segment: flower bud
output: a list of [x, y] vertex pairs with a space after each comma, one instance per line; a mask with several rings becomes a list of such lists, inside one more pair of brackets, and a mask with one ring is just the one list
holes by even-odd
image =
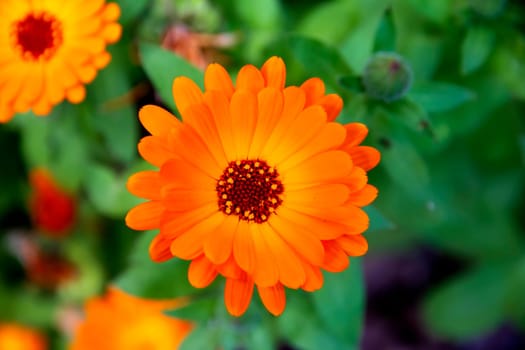
[[371, 98], [382, 100], [386, 102], [391, 102], [400, 99], [408, 90], [412, 82], [412, 71], [409, 65], [403, 59], [400, 55], [392, 52], [379, 52], [370, 58], [364, 69], [362, 80], [366, 92]]

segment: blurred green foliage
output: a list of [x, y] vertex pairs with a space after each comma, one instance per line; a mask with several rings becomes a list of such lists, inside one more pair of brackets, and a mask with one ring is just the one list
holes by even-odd
[[[420, 312], [431, 331], [442, 339], [466, 340], [491, 330], [506, 321], [525, 329], [525, 274], [524, 195], [525, 131], [523, 120], [525, 93], [525, 45], [523, 7], [519, 2], [496, 0], [361, 0], [301, 1], [287, 0], [237, 1], [175, 0], [120, 0], [124, 36], [111, 50], [113, 61], [88, 88], [87, 100], [79, 105], [62, 104], [46, 119], [22, 114], [9, 124], [0, 126], [0, 155], [2, 159], [0, 213], [3, 234], [13, 229], [12, 212], [26, 212], [27, 170], [36, 166], [48, 167], [63, 186], [77, 195], [80, 205], [78, 222], [69, 243], [53, 243], [73, 257], [83, 275], [75, 288], [67, 285], [52, 295], [24, 282], [20, 265], [9, 252], [6, 242], [1, 250], [0, 318], [53, 329], [55, 310], [65, 303], [78, 303], [102, 290], [109, 280], [126, 290], [144, 297], [192, 296], [189, 305], [168, 314], [197, 321], [199, 326], [183, 345], [183, 349], [239, 348], [272, 349], [281, 342], [303, 349], [358, 349], [363, 326], [365, 293], [360, 259], [353, 259], [350, 268], [342, 274], [325, 274], [325, 287], [316, 293], [287, 292], [288, 301], [285, 313], [277, 319], [267, 314], [257, 299], [244, 317], [233, 320], [223, 309], [221, 280], [205, 290], [194, 290], [186, 280], [187, 262], [175, 260], [157, 265], [148, 259], [148, 245], [155, 232], [133, 233], [124, 227], [123, 218], [127, 210], [140, 201], [127, 193], [124, 183], [130, 174], [149, 167], [136, 154], [136, 144], [142, 132], [137, 121], [137, 111], [144, 101], [163, 104], [175, 112], [170, 90], [174, 76], [185, 75], [202, 85], [202, 72], [169, 50], [160, 47], [162, 36], [175, 23], [201, 33], [232, 33], [238, 42], [213, 53], [233, 72], [246, 63], [260, 64], [271, 55], [281, 55], [287, 64], [288, 83], [299, 83], [312, 76], [322, 77], [330, 91], [340, 94], [346, 103], [339, 122], [361, 121], [370, 127], [368, 143], [382, 150], [382, 163], [369, 176], [381, 193], [374, 206], [367, 209], [371, 217], [370, 254], [409, 250], [423, 243], [460, 259], [465, 265], [464, 271], [431, 289], [424, 301]], [[413, 71], [413, 84], [403, 97], [390, 103], [367, 96], [362, 83], [364, 69], [372, 54], [382, 51], [398, 53]]]

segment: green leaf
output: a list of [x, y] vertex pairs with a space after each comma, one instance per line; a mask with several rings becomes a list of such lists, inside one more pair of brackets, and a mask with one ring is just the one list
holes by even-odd
[[292, 36], [287, 39], [287, 44], [293, 55], [311, 76], [316, 76], [320, 78], [327, 84], [334, 88], [339, 87], [339, 79], [344, 76], [352, 75], [351, 69], [347, 65], [337, 50], [316, 40], [298, 36]]
[[118, 21], [124, 25], [128, 24], [137, 18], [146, 8], [148, 4], [149, 0], [117, 0], [118, 3], [122, 9], [120, 17]]
[[364, 297], [363, 280], [361, 268], [361, 264], [359, 259], [351, 259], [350, 267], [341, 273], [336, 274], [324, 273], [324, 283], [322, 288], [311, 295], [316, 312], [325, 328], [337, 338], [347, 348], [358, 348], [360, 339], [364, 314]]
[[464, 40], [463, 41], [461, 49], [461, 72], [464, 74], [470, 74], [476, 70], [485, 62], [493, 48], [495, 37], [495, 33], [490, 29], [482, 27], [470, 27], [468, 30]]
[[149, 246], [152, 239], [159, 233], [156, 231], [144, 231], [137, 240], [130, 254], [129, 266], [115, 281], [116, 285], [130, 294], [145, 298], [161, 299], [164, 298], [174, 298], [180, 296], [189, 296], [198, 291], [190, 285], [187, 279], [188, 262], [174, 258], [168, 261], [161, 263], [157, 263], [152, 261], [149, 256]]
[[505, 316], [503, 307], [506, 288], [505, 280], [509, 265], [501, 263], [496, 265], [479, 266], [447, 282], [433, 291], [425, 301], [423, 307], [425, 320], [434, 332], [441, 337], [457, 340], [466, 340], [475, 336], [486, 333], [503, 321]]
[[506, 313], [523, 329], [525, 329], [525, 299], [523, 296], [525, 292], [525, 256], [522, 256], [513, 267], [508, 270], [508, 284], [507, 291], [504, 298]]
[[125, 185], [127, 177], [123, 176], [117, 176], [113, 170], [103, 165], [93, 164], [89, 169], [85, 170], [86, 174], [86, 188], [88, 197], [97, 210], [106, 215], [111, 217], [120, 218], [132, 207], [138, 204], [141, 200], [135, 197], [128, 192]]
[[375, 231], [388, 230], [394, 229], [395, 225], [388, 219], [373, 205], [370, 205], [364, 208], [363, 208], [368, 215], [370, 220], [370, 226], [366, 232], [371, 233]]
[[38, 118], [30, 112], [28, 114], [15, 119], [13, 122], [20, 125], [22, 140], [21, 146], [24, 158], [30, 167], [44, 166], [45, 167], [49, 166], [51, 159], [51, 149], [47, 146], [49, 134], [50, 126], [53, 122], [48, 118]]
[[47, 296], [40, 293], [35, 289], [29, 290], [24, 289], [20, 290], [14, 290], [6, 289], [2, 286], [0, 289], [0, 308], [2, 311], [1, 315], [2, 321], [9, 321], [23, 324], [34, 327], [43, 328], [52, 326], [56, 320], [57, 301], [48, 295]]
[[190, 301], [189, 304], [179, 308], [165, 312], [169, 316], [174, 317], [179, 319], [183, 319], [195, 321], [202, 323], [213, 319], [215, 310], [217, 306], [217, 298], [204, 297]]
[[406, 191], [416, 196], [421, 196], [427, 192], [429, 181], [429, 173], [427, 164], [415, 148], [408, 142], [398, 135], [388, 135], [389, 142], [389, 146], [382, 151], [381, 166], [385, 168], [387, 172], [398, 185]]
[[473, 92], [463, 87], [449, 83], [435, 82], [428, 82], [424, 83], [419, 83], [414, 85], [408, 94], [415, 102], [419, 104], [428, 112], [443, 112], [457, 107], [469, 101], [473, 100], [476, 96]]
[[[134, 67], [128, 54], [128, 48], [123, 41], [110, 48], [112, 59], [111, 64], [99, 72], [94, 82], [88, 86], [88, 100], [91, 104], [85, 104], [83, 120], [85, 125], [89, 127], [88, 131], [92, 132], [94, 140], [98, 145], [101, 135], [103, 140], [99, 152], [112, 156], [112, 160], [117, 160], [119, 164], [132, 162], [136, 156], [136, 141], [138, 137], [138, 121], [136, 108], [129, 96], [132, 95], [133, 87], [132, 78], [137, 72], [129, 67]], [[95, 135], [93, 131], [99, 132]]]
[[181, 76], [185, 76], [189, 78], [202, 88], [203, 84], [203, 72], [198, 69], [179, 56], [156, 45], [145, 43], [140, 43], [139, 48], [140, 54], [144, 68], [149, 78], [159, 93], [164, 103], [170, 107], [174, 112], [176, 109], [172, 94], [172, 85], [175, 78]]
[[413, 130], [421, 132], [422, 131], [427, 132], [427, 134], [431, 134], [431, 129], [430, 131], [431, 123], [428, 114], [422, 106], [408, 98], [403, 99], [384, 106], [385, 110], [391, 115], [393, 120], [399, 121], [403, 123]]
[[280, 1], [276, 0], [260, 0], [258, 1], [235, 1], [236, 10], [240, 18], [246, 22], [249, 26], [249, 27], [254, 29], [275, 31], [280, 27], [281, 11]]
[[346, 61], [356, 73], [361, 73], [373, 51], [374, 42], [381, 20], [390, 1], [386, 0], [358, 1], [360, 14], [358, 21], [355, 26], [351, 29], [341, 45], [341, 52]]
[[193, 295], [197, 290], [191, 286], [187, 280], [187, 276], [188, 262], [177, 259], [172, 259], [166, 262], [160, 263], [151, 262], [133, 265], [127, 269], [116, 279], [115, 284], [120, 288], [130, 294], [144, 298], [157, 299], [164, 299]]
[[208, 349], [217, 349], [217, 337], [214, 333], [209, 331], [208, 327], [203, 326], [201, 325], [192, 331], [183, 341], [180, 347], [180, 350]]
[[317, 313], [312, 304], [312, 300], [307, 293], [290, 293], [287, 297], [287, 303], [286, 310], [276, 321], [281, 337], [296, 348], [303, 350], [315, 350], [320, 349], [329, 350], [346, 349], [353, 350], [354, 347], [337, 338], [335, 335], [325, 328], [325, 326], [319, 318]]
[[[316, 6], [310, 9], [298, 24], [296, 30], [298, 33], [307, 37], [321, 41], [325, 43], [334, 45], [341, 41], [349, 31], [356, 26], [361, 17], [358, 11], [359, 4], [355, 1], [350, 2], [346, 1], [329, 1], [325, 2], [321, 2]], [[322, 32], [318, 28], [323, 28]]]

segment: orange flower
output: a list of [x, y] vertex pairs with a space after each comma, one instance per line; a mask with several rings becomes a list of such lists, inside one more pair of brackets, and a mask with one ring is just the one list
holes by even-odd
[[34, 224], [39, 229], [45, 234], [52, 237], [61, 237], [67, 234], [74, 222], [75, 216], [75, 203], [72, 197], [57, 185], [49, 172], [44, 169], [33, 169], [30, 174], [30, 182], [33, 190], [29, 202], [30, 209]]
[[334, 94], [326, 94], [323, 82], [317, 78], [310, 79], [300, 86], [285, 87], [285, 65], [281, 59], [273, 56], [259, 69], [251, 65], [244, 66], [238, 74], [235, 86], [224, 68], [217, 64], [209, 65], [204, 76], [205, 92], [201, 91], [194, 82], [184, 77], [175, 78], [173, 85], [173, 94], [176, 105], [182, 116], [182, 123], [162, 108], [150, 105], [143, 107], [139, 113], [140, 121], [152, 135], [142, 139], [138, 146], [141, 156], [161, 170], [139, 172], [129, 178], [128, 190], [138, 196], [150, 200], [131, 209], [126, 218], [127, 226], [137, 230], [161, 229], [149, 247], [152, 259], [159, 262], [175, 257], [192, 261], [189, 268], [188, 277], [191, 284], [200, 288], [208, 286], [219, 273], [226, 278], [225, 301], [228, 311], [235, 316], [243, 314], [248, 307], [255, 285], [266, 308], [274, 315], [282, 314], [285, 306], [285, 287], [313, 291], [321, 288], [323, 281], [322, 269], [332, 272], [343, 271], [349, 264], [348, 256], [363, 255], [367, 250], [367, 243], [362, 234], [368, 227], [368, 215], [360, 208], [375, 200], [377, 189], [367, 183], [367, 172], [379, 162], [380, 155], [376, 149], [359, 145], [367, 134], [367, 127], [358, 123], [344, 125], [334, 122], [342, 107], [342, 99]]
[[111, 56], [105, 49], [107, 44], [116, 42], [121, 36], [121, 27], [116, 21], [120, 15], [120, 7], [115, 3], [105, 4], [104, 0], [83, 1], [79, 0], [45, 0], [36, 2], [29, 0], [1, 0], [0, 5], [1, 20], [0, 28], [0, 122], [8, 122], [16, 112], [25, 112], [31, 109], [36, 115], [47, 115], [55, 105], [67, 98], [71, 103], [78, 103], [84, 100], [85, 94], [84, 85], [92, 81], [99, 70], [109, 63]]
[[43, 335], [35, 330], [15, 324], [5, 323], [0, 325], [0, 349], [7, 350], [43, 350], [47, 349], [47, 342]]
[[78, 326], [70, 350], [114, 350], [118, 349], [135, 350], [145, 349], [158, 350], [176, 350], [193, 327], [190, 322], [179, 320], [166, 316], [162, 312], [167, 309], [172, 309], [180, 305], [180, 301], [157, 301], [140, 299], [126, 294], [118, 289], [110, 288], [104, 297], [94, 298], [88, 301], [85, 306], [86, 320]]

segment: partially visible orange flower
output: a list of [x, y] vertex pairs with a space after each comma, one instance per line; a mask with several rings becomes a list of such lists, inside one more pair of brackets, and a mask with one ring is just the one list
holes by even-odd
[[30, 171], [30, 183], [32, 190], [29, 201], [30, 212], [35, 226], [44, 234], [53, 237], [61, 237], [67, 234], [75, 221], [76, 204], [72, 196], [56, 184], [50, 172], [45, 169], [39, 168]]
[[0, 122], [8, 122], [17, 112], [26, 112], [31, 109], [37, 115], [48, 115], [54, 105], [66, 99], [73, 103], [79, 103], [85, 99], [85, 84], [90, 83], [96, 76], [98, 71], [109, 63], [111, 56], [106, 50], [106, 45], [117, 41], [121, 34], [121, 27], [116, 21], [120, 15], [120, 7], [114, 3], [105, 4], [105, 0], [82, 1], [78, 0], [47, 0], [43, 1], [21, 0], [1, 0], [0, 5], [0, 13], [2, 17], [0, 24]]
[[43, 350], [47, 349], [47, 341], [43, 334], [33, 329], [13, 323], [0, 323], [0, 349], [5, 350]]
[[132, 350], [172, 350], [177, 349], [184, 339], [191, 331], [193, 327], [192, 323], [165, 316], [162, 311], [180, 306], [181, 300], [162, 301], [141, 299], [127, 294], [115, 288], [110, 288], [105, 296], [88, 300], [85, 307], [86, 319], [76, 329], [74, 338], [69, 348], [71, 350], [115, 350], [119, 349]]
[[242, 315], [249, 305], [255, 285], [264, 306], [274, 315], [280, 315], [285, 307], [285, 287], [313, 291], [323, 287], [323, 271], [340, 272], [347, 268], [350, 256], [364, 255], [368, 247], [362, 233], [368, 228], [369, 218], [361, 208], [371, 203], [377, 197], [377, 189], [368, 183], [367, 172], [378, 164], [381, 155], [375, 148], [360, 145], [369, 131], [364, 124], [356, 123], [342, 125], [334, 121], [344, 105], [342, 99], [336, 94], [326, 94], [323, 82], [317, 78], [309, 79], [300, 86], [285, 87], [285, 64], [280, 58], [272, 57], [259, 69], [249, 64], [240, 69], [234, 86], [225, 68], [217, 64], [208, 65], [204, 78], [205, 92], [189, 79], [184, 77], [175, 78], [173, 85], [173, 94], [176, 105], [182, 116], [182, 122], [163, 109], [152, 105], [144, 106], [139, 113], [140, 121], [151, 134], [140, 141], [138, 148], [142, 157], [161, 170], [139, 172], [128, 179], [128, 190], [138, 196], [150, 200], [131, 209], [126, 218], [127, 226], [139, 230], [161, 229], [149, 247], [152, 260], [161, 262], [175, 257], [191, 261], [188, 274], [191, 285], [201, 288], [208, 286], [219, 274], [226, 278], [225, 301], [228, 311], [235, 316]]

